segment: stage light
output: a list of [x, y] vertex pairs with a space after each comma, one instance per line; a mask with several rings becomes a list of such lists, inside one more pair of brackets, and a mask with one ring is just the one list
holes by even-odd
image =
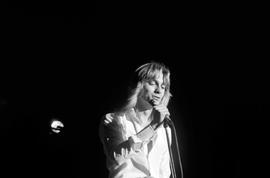
[[51, 131], [55, 133], [60, 133], [64, 126], [64, 124], [60, 121], [58, 119], [54, 118], [55, 119], [52, 119], [51, 123], [50, 127], [51, 125]]

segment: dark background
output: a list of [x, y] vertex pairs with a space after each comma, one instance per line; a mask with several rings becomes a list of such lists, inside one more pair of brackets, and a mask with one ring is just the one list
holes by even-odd
[[[208, 15], [204, 10], [197, 11], [189, 6], [188, 10], [180, 11], [180, 18], [163, 18], [164, 12], [170, 12], [166, 5], [160, 12], [160, 7], [153, 8], [153, 14], [149, 12], [150, 6], [146, 5], [141, 9], [148, 17], [122, 19], [111, 14], [125, 14], [130, 15], [137, 11], [137, 5], [123, 9], [112, 3], [95, 7], [95, 3], [82, 4], [52, 3], [44, 4], [40, 3], [33, 5], [16, 3], [8, 4], [4, 10], [2, 50], [0, 94], [1, 108], [1, 147], [2, 151], [1, 168], [9, 177], [25, 175], [29, 177], [93, 177], [107, 177], [108, 173], [105, 167], [105, 157], [98, 136], [98, 125], [101, 116], [119, 106], [124, 100], [127, 94], [126, 90], [132, 73], [138, 66], [152, 59], [165, 63], [171, 69], [172, 91], [173, 96], [169, 107], [178, 132], [181, 155], [186, 177], [211, 177], [215, 178], [230, 177], [238, 178], [267, 176], [268, 158], [268, 122], [269, 114], [267, 65], [260, 60], [267, 59], [262, 52], [266, 48], [259, 39], [263, 39], [261, 34], [249, 29], [252, 18], [236, 17], [225, 20], [226, 15], [217, 17], [212, 13]], [[49, 121], [53, 116], [62, 120], [65, 126], [61, 135], [49, 135]], [[256, 27], [260, 28], [258, 21]]]

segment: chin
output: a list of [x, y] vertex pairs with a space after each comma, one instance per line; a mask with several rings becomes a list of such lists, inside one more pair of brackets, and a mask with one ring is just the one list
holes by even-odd
[[153, 100], [152, 104], [153, 103], [155, 105], [159, 105], [160, 103], [160, 101]]

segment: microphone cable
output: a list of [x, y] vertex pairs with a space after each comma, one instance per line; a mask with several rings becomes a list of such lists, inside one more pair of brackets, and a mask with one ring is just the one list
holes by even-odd
[[[163, 123], [165, 123], [165, 127], [169, 125], [172, 126], [172, 131], [174, 135], [173, 135], [175, 143], [176, 143], [177, 155], [178, 160], [180, 168], [181, 178], [184, 178], [183, 172], [183, 168], [181, 160], [181, 156], [180, 154], [177, 134], [175, 126], [172, 120], [168, 118], [166, 122]], [[171, 165], [174, 166], [174, 165], [175, 164]], [[172, 173], [175, 174], [175, 172]]]

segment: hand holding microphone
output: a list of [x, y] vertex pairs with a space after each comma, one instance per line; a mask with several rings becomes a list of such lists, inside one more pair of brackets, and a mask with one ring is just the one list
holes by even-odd
[[169, 117], [170, 115], [168, 108], [163, 104], [157, 104], [154, 100], [150, 100], [152, 101], [150, 102], [153, 107], [154, 112], [153, 115], [154, 113], [154, 118], [151, 125], [155, 128], [159, 127], [160, 125], [164, 123], [164, 121], [171, 121]]

